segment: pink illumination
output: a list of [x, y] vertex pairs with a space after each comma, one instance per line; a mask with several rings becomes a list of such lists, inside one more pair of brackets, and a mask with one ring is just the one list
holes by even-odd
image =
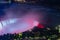
[[[17, 7], [14, 8], [13, 6], [12, 8], [9, 9], [9, 8], [7, 10], [5, 10], [6, 15], [4, 16], [4, 18], [1, 19], [2, 21], [0, 21], [0, 23], [2, 23], [3, 25], [0, 24], [0, 35], [7, 34], [8, 33], [14, 34], [14, 33], [21, 33], [21, 32], [25, 32], [25, 31], [32, 29], [37, 26], [38, 28], [44, 28], [44, 26], [41, 24], [42, 23], [42, 20], [44, 16], [43, 16], [43, 13], [37, 12], [38, 10], [36, 11], [36, 9], [32, 10], [30, 9], [30, 10], [27, 10], [28, 12], [25, 13], [25, 11], [24, 11], [25, 10], [24, 7], [22, 9], [24, 9], [24, 10], [19, 9], [21, 7], [19, 6], [19, 8]], [[22, 6], [21, 6], [22, 7]], [[27, 8], [27, 7], [26, 7]], [[40, 9], [39, 9], [40, 10]], [[22, 11], [22, 12], [21, 12]], [[24, 11], [24, 12], [23, 11]]]
[[38, 26], [39, 22], [38, 21], [34, 21], [33, 26]]
[[21, 18], [11, 18], [3, 21], [3, 25], [1, 31], [0, 30], [0, 35], [9, 33], [14, 34], [15, 33], [19, 33], [32, 29], [39, 24], [37, 15], [35, 14], [28, 14], [23, 17]]
[[40, 28], [44, 28], [44, 25], [42, 24], [38, 24], [38, 26], [36, 27]]

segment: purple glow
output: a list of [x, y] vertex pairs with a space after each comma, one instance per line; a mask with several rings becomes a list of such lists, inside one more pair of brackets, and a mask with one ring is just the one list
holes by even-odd
[[30, 14], [32, 13], [28, 14], [21, 18], [17, 18], [13, 19], [15, 18], [11, 19], [7, 19], [6, 21], [2, 21], [3, 25], [1, 31], [0, 30], [0, 35], [3, 34], [12, 33], [10, 34], [16, 33], [20, 33], [31, 29], [34, 28], [35, 24], [33, 24], [37, 22], [35, 21], [38, 21], [37, 15], [35, 14]]
[[[10, 8], [4, 10], [5, 11], [6, 15], [4, 16], [4, 18], [2, 18], [2, 23], [3, 23], [3, 26], [2, 27], [0, 27], [0, 35], [7, 34], [8, 33], [14, 34], [14, 33], [21, 33], [21, 32], [24, 32], [31, 29], [32, 29], [40, 23], [44, 22], [42, 20], [45, 17], [44, 15], [46, 14], [43, 15], [43, 13], [37, 11], [40, 10], [39, 8], [34, 8], [34, 7], [31, 8], [30, 6], [30, 9], [28, 8], [29, 6], [27, 7], [24, 6], [22, 7], [22, 5], [21, 6], [20, 5], [13, 6]], [[26, 12], [26, 9], [28, 12]], [[0, 22], [1, 23], [1, 21]], [[0, 25], [1, 26], [1, 24]], [[25, 7], [25, 8], [24, 7]], [[28, 9], [28, 10], [27, 9]], [[22, 12], [21, 12], [22, 11]]]

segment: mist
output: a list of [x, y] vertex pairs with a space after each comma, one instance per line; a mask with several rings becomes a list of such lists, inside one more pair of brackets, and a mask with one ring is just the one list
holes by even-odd
[[[34, 25], [36, 24], [33, 24], [36, 22], [41, 24], [44, 23], [42, 24], [46, 23], [45, 20], [47, 14], [45, 8], [40, 6], [36, 6], [23, 4], [24, 5], [18, 4], [14, 4], [12, 5], [8, 8], [4, 9], [5, 15], [1, 20], [3, 20], [1, 21], [0, 22], [1, 23], [3, 24], [2, 27], [0, 27], [1, 28], [0, 33], [0, 35], [7, 34], [7, 33], [11, 33], [11, 34], [24, 32], [28, 30], [32, 29], [39, 24]], [[3, 21], [3, 23], [1, 22]], [[47, 10], [48, 10], [48, 9], [47, 8]], [[13, 20], [13, 21], [12, 22], [12, 20]], [[7, 22], [8, 22], [8, 23], [7, 24]]]

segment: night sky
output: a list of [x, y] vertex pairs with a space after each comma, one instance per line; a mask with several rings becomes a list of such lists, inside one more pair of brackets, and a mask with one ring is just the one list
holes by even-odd
[[[13, 13], [15, 15], [11, 16], [10, 18], [16, 18], [16, 17], [19, 17], [20, 18], [20, 17], [23, 17], [25, 19], [26, 17], [30, 18], [32, 16], [34, 19], [33, 19], [34, 21], [35, 19], [37, 20], [37, 18], [39, 23], [44, 24], [45, 26], [49, 26], [49, 27], [55, 27], [56, 25], [60, 25], [60, 6], [59, 6], [59, 3], [60, 1], [57, 0], [57, 1], [55, 0], [53, 1], [52, 0], [49, 0], [48, 1], [46, 0], [45, 1], [43, 0], [43, 1], [41, 0], [41, 1], [37, 1], [36, 3], [25, 3], [25, 4], [19, 4], [19, 3], [15, 3], [15, 2], [13, 2], [10, 4], [7, 3], [7, 4], [2, 3], [0, 4], [0, 21], [5, 20], [6, 15], [8, 15], [9, 16], [10, 14], [7, 14], [8, 12], [11, 13], [9, 12], [9, 9], [10, 11], [12, 10], [13, 11]], [[29, 16], [25, 16], [25, 15], [32, 15], [30, 17]], [[21, 14], [19, 14], [19, 11], [21, 12]], [[31, 12], [32, 14], [30, 14]], [[23, 17], [24, 15], [25, 17]], [[7, 17], [9, 19], [9, 17]], [[16, 9], [18, 9], [16, 10]], [[19, 10], [19, 9], [21, 9]], [[29, 12], [27, 13], [27, 12]], [[33, 12], [35, 12], [33, 13]], [[34, 13], [36, 13], [34, 14]], [[39, 15], [37, 16], [37, 15]], [[6, 32], [6, 33], [8, 33]], [[18, 4], [18, 5], [17, 5]], [[16, 12], [17, 11], [17, 12]], [[32, 11], [33, 11], [33, 12]], [[7, 12], [7, 13], [6, 12]], [[18, 13], [17, 12], [18, 12]], [[17, 14], [16, 14], [17, 13]], [[29, 13], [29, 14], [28, 13]], [[26, 20], [27, 21], [27, 20]], [[23, 24], [23, 23], [22, 24]]]

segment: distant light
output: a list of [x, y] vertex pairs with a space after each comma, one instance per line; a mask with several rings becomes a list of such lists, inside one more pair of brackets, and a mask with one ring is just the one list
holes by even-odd
[[38, 21], [34, 21], [33, 25], [36, 26], [38, 26], [39, 22]]
[[22, 33], [20, 33], [19, 35], [21, 38], [22, 34]]
[[52, 30], [49, 28], [47, 28], [47, 30]]
[[60, 38], [58, 39], [56, 40], [60, 40]]
[[50, 38], [47, 40], [52, 40]]
[[60, 28], [60, 25], [58, 25], [59, 26]]
[[60, 34], [60, 25], [58, 25], [55, 27], [56, 31], [57, 29]]

